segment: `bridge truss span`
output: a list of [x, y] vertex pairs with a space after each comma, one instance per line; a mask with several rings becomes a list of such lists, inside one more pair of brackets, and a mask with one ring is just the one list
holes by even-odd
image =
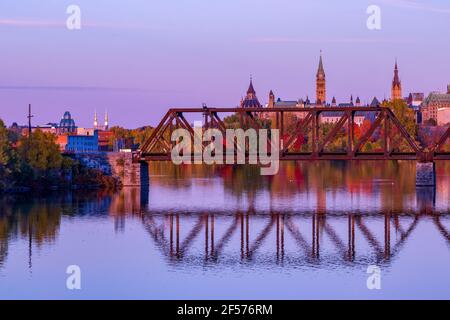
[[[450, 160], [450, 152], [441, 151], [450, 136], [450, 127], [434, 146], [430, 148], [422, 148], [396, 116], [391, 109], [383, 107], [327, 107], [305, 108], [279, 107], [271, 108], [180, 108], [170, 109], [164, 116], [147, 141], [145, 141], [135, 159], [137, 161], [171, 161], [171, 153], [174, 143], [171, 139], [172, 131], [181, 128], [187, 130], [193, 140], [196, 133], [192, 124], [186, 119], [187, 115], [202, 119], [203, 131], [212, 128], [219, 130], [226, 138], [226, 130], [231, 128], [252, 129], [278, 129], [280, 136], [279, 160], [417, 160], [423, 162], [427, 162], [435, 160]], [[222, 116], [234, 115], [238, 120], [234, 126], [227, 125]], [[361, 119], [370, 115], [371, 120], [362, 125]], [[336, 149], [336, 142], [338, 138], [342, 147]], [[238, 148], [235, 144], [233, 153], [237, 154]], [[325, 121], [325, 116], [334, 121]]]

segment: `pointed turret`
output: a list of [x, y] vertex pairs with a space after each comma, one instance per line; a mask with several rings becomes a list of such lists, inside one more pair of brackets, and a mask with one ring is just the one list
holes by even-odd
[[250, 79], [249, 89], [248, 87], [246, 98], [242, 101], [241, 102], [241, 107], [246, 108], [257, 108], [262, 107], [257, 98], [255, 89], [254, 89], [252, 81], [252, 76]]
[[269, 101], [268, 106], [269, 108], [273, 108], [275, 105], [275, 96], [272, 90], [270, 90], [269, 95]]
[[370, 105], [370, 107], [379, 107], [380, 105], [380, 104], [379, 100], [375, 97], [374, 97]]
[[108, 113], [106, 109], [105, 114], [104, 126], [105, 130], [108, 130], [109, 124]]
[[256, 93], [254, 89], [252, 81], [252, 77], [251, 76], [250, 81], [249, 87], [247, 91], [247, 95], [251, 95], [249, 94], [255, 95]]
[[98, 121], [97, 112], [95, 109], [94, 118], [94, 129], [98, 128]]

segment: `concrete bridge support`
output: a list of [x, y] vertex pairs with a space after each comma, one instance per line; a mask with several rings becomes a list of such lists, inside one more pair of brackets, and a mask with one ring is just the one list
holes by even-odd
[[148, 162], [133, 162], [133, 154], [130, 152], [103, 152], [101, 153], [90, 153], [76, 154], [74, 157], [88, 167], [102, 171], [104, 174], [109, 175], [117, 179], [123, 187], [147, 187], [149, 184], [149, 177]]
[[119, 179], [124, 187], [148, 186], [149, 182], [149, 177], [148, 162], [133, 162], [133, 157], [132, 153], [127, 152], [123, 153], [119, 152], [119, 153], [107, 153], [108, 162], [111, 168], [111, 172], [113, 176]]
[[436, 169], [435, 162], [431, 161], [429, 162], [417, 162], [416, 165], [416, 186], [421, 187], [432, 187], [436, 186]]

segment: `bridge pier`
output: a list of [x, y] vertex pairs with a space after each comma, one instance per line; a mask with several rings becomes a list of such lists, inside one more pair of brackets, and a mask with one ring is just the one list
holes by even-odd
[[149, 170], [147, 162], [139, 162], [133, 161], [133, 154], [125, 152], [119, 152], [117, 153], [108, 153], [108, 162], [111, 167], [111, 171], [112, 175], [120, 180], [122, 186], [127, 187], [143, 187], [149, 185]]
[[421, 187], [432, 187], [436, 186], [436, 168], [434, 160], [429, 162], [417, 162], [416, 165], [416, 186]]

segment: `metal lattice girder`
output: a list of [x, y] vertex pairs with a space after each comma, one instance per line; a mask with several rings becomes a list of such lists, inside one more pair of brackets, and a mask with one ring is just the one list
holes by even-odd
[[445, 144], [448, 138], [450, 138], [450, 125], [444, 134], [440, 139], [436, 145], [434, 146], [433, 151], [438, 153]]
[[[184, 108], [170, 109], [152, 133], [148, 140], [141, 147], [139, 155], [141, 161], [169, 161], [172, 142], [167, 140], [166, 135], [168, 128], [171, 134], [174, 120], [177, 127], [188, 130], [193, 138], [196, 133], [183, 114], [198, 114], [204, 116], [205, 120], [204, 130], [211, 128], [215, 128], [221, 131], [225, 140], [226, 125], [218, 114], [238, 114], [242, 125], [246, 124], [256, 130], [262, 129], [256, 119], [258, 115], [267, 114], [276, 115], [277, 120], [275, 128], [280, 130], [282, 139], [285, 131], [284, 115], [288, 113], [297, 115], [298, 119], [293, 132], [284, 144], [280, 153], [280, 160], [418, 160], [425, 161], [440, 160], [450, 160], [450, 153], [440, 152], [442, 147], [450, 136], [450, 127], [431, 151], [426, 151], [418, 146], [414, 139], [389, 108], [381, 107], [323, 107], [311, 108], [278, 107], [272, 108]], [[364, 134], [358, 140], [354, 134], [354, 117], [357, 112], [372, 112], [377, 115], [375, 120]], [[331, 131], [321, 140], [319, 135], [321, 126], [320, 116], [324, 111], [339, 114], [339, 119], [334, 125]], [[340, 131], [344, 132], [347, 136], [347, 150], [343, 152], [332, 152], [326, 151], [327, 145], [334, 140]], [[299, 138], [307, 134], [311, 131], [311, 152], [299, 152], [289, 151]], [[382, 135], [383, 141], [381, 151], [365, 152], [361, 151], [365, 145], [378, 130]], [[411, 151], [401, 153], [398, 149], [404, 140]], [[241, 151], [234, 141], [234, 153]]]

